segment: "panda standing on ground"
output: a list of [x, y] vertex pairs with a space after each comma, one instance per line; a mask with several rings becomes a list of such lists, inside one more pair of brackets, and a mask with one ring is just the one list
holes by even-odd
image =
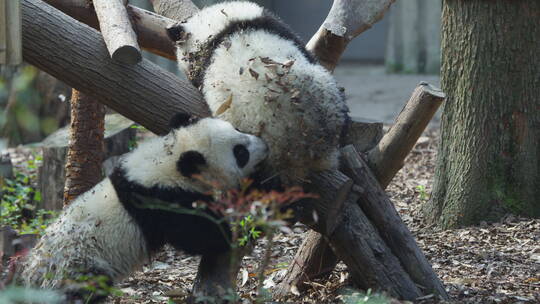
[[201, 90], [214, 116], [224, 119], [243, 132], [260, 136], [270, 146], [270, 154], [266, 164], [267, 178], [276, 175], [287, 185], [302, 183], [309, 172], [337, 168], [338, 149], [341, 137], [349, 120], [348, 109], [342, 93], [330, 73], [318, 63], [288, 27], [266, 10], [252, 2], [233, 1], [218, 4], [205, 8], [187, 20], [168, 29], [169, 37], [176, 42], [179, 66], [195, 86]]
[[267, 146], [260, 138], [237, 131], [227, 122], [209, 117], [197, 121], [184, 114], [175, 115], [172, 132], [163, 137], [157, 137], [143, 143], [135, 150], [126, 156], [110, 176], [76, 199], [47, 230], [45, 234], [23, 262], [21, 280], [28, 286], [51, 289], [59, 289], [64, 292], [68, 303], [82, 300], [87, 303], [96, 301], [100, 298], [89, 298], [74, 281], [82, 275], [104, 275], [114, 283], [132, 272], [165, 244], [170, 244], [176, 248], [194, 254], [203, 254], [226, 251], [230, 248], [219, 225], [203, 217], [156, 209], [154, 204], [165, 204], [161, 207], [192, 209], [195, 201], [212, 202], [212, 187], [218, 185], [225, 190], [236, 187], [241, 179], [249, 175], [268, 154]]

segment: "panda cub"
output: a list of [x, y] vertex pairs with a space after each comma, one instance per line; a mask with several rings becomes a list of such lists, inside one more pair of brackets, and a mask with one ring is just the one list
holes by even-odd
[[179, 68], [183, 70], [194, 85], [201, 90], [214, 116], [224, 119], [243, 132], [259, 135], [270, 146], [270, 154], [266, 163], [270, 176], [279, 175], [286, 184], [301, 182], [310, 171], [336, 168], [339, 142], [349, 120], [348, 109], [343, 95], [332, 76], [305, 48], [303, 44], [289, 28], [265, 9], [251, 2], [233, 1], [207, 7], [185, 21], [168, 28], [168, 35], [176, 43]]
[[166, 243], [192, 254], [204, 254], [228, 250], [229, 245], [223, 234], [223, 229], [205, 217], [170, 211], [166, 208], [177, 208], [192, 209], [195, 201], [212, 202], [212, 191], [216, 184], [223, 190], [238, 186], [240, 180], [254, 171], [256, 166], [268, 155], [267, 145], [258, 137], [242, 133], [234, 129], [230, 123], [214, 118], [195, 120], [184, 114], [177, 114], [172, 125], [174, 129], [166, 136], [154, 138], [141, 144], [138, 148], [125, 157], [109, 177], [76, 199], [47, 230], [45, 234], [23, 262], [21, 278], [27, 286], [62, 290], [67, 296], [67, 302], [86, 297], [73, 280], [82, 275], [105, 275], [113, 283], [126, 276], [147, 260]]

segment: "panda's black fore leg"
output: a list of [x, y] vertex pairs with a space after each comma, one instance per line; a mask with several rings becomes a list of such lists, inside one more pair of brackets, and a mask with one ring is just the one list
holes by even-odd
[[201, 258], [197, 275], [194, 281], [190, 303], [232, 303], [228, 301], [236, 294], [236, 279], [242, 257], [244, 256], [243, 250], [230, 250], [225, 252], [204, 254]]

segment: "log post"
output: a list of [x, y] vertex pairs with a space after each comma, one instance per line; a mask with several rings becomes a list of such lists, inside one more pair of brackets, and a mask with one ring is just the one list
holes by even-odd
[[137, 37], [132, 27], [130, 20], [124, 1], [120, 0], [93, 0], [94, 8], [98, 19], [101, 32], [111, 58], [120, 62], [128, 64], [135, 64], [142, 60], [141, 52], [137, 41]]
[[[387, 184], [380, 184], [385, 188], [402, 165], [404, 160], [444, 99], [444, 94], [438, 89], [426, 83], [420, 83], [400, 114], [396, 119], [394, 131], [383, 136], [377, 145], [367, 148], [372, 156], [373, 165], [369, 163], [370, 168], [381, 167], [381, 176], [386, 176]], [[288, 273], [277, 288], [274, 294], [278, 296], [283, 296], [289, 293], [290, 287], [294, 285], [299, 289], [307, 287], [304, 283], [314, 278], [322, 276], [331, 271], [339, 261], [335, 255], [329, 253], [328, 244], [323, 237], [314, 231], [310, 231], [306, 240], [302, 244], [294, 260], [294, 264], [289, 267]], [[369, 134], [380, 139], [380, 132], [371, 133], [369, 128], [364, 128], [360, 127], [352, 127], [344, 141], [347, 144], [352, 144], [356, 147], [363, 134]], [[399, 166], [386, 166], [385, 162], [400, 164]], [[364, 130], [364, 133], [354, 131], [355, 129]], [[391, 170], [388, 174], [385, 170]], [[444, 298], [446, 293], [441, 294]], [[381, 145], [384, 141], [387, 144]], [[320, 267], [317, 265], [325, 265]]]
[[394, 206], [375, 177], [366, 163], [352, 145], [342, 148], [342, 157], [344, 172], [354, 180], [357, 189], [360, 193], [360, 199], [358, 203], [371, 222], [376, 228], [381, 237], [392, 252], [400, 261], [403, 267], [420, 288], [422, 288], [425, 294], [434, 293], [440, 295], [444, 298], [448, 298], [444, 287], [431, 267], [421, 250], [417, 245], [413, 236], [396, 211]]
[[77, 197], [81, 194], [89, 190], [102, 180], [102, 163], [104, 159], [104, 154], [105, 106], [73, 88], [71, 99], [71, 117], [69, 147], [68, 148], [65, 167], [65, 181], [63, 197], [63, 204], [66, 206]]
[[316, 199], [311, 199], [306, 202], [302, 206], [304, 210], [300, 211], [300, 221], [308, 226], [312, 229], [327, 235], [331, 234], [339, 223], [339, 216], [341, 213], [343, 204], [347, 198], [353, 184], [352, 180], [338, 170], [326, 170], [315, 174], [311, 174], [308, 178], [309, 182], [305, 183], [303, 186], [305, 193], [314, 193], [320, 196]]
[[383, 188], [386, 188], [394, 176], [403, 166], [404, 160], [414, 145], [445, 98], [445, 94], [439, 89], [425, 82], [421, 82], [416, 88], [408, 101], [396, 119], [393, 125], [376, 146], [368, 152], [368, 164]]
[[422, 295], [422, 293], [415, 284], [383, 239], [358, 205], [355, 199], [348, 201], [345, 206], [341, 223], [336, 229], [333, 234], [328, 237], [328, 241], [339, 259], [343, 260], [347, 266], [348, 270], [355, 285], [365, 290], [383, 290], [398, 298], [408, 300], [414, 300]]

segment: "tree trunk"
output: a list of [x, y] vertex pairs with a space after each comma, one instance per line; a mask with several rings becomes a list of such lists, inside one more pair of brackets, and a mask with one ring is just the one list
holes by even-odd
[[507, 212], [540, 217], [540, 64], [540, 25], [538, 17], [540, 13], [540, 0], [513, 1], [509, 0], [479, 1], [444, 0], [443, 5], [442, 34], [442, 85], [449, 98], [444, 107], [441, 126], [441, 135], [433, 194], [424, 211], [431, 222], [445, 228], [471, 225], [484, 221], [495, 221]]
[[74, 89], [72, 93], [71, 104], [71, 119], [69, 149], [67, 154], [66, 173], [66, 178], [64, 192], [64, 206], [68, 205], [74, 198], [90, 189], [102, 179], [102, 165], [104, 154], [104, 128], [105, 106], [82, 93]]

